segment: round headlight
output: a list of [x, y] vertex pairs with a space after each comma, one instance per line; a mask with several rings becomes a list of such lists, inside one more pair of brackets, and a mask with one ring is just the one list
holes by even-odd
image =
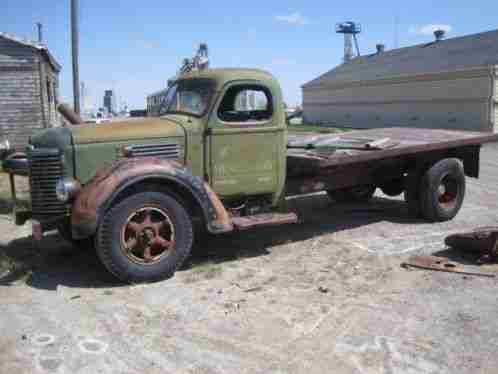
[[57, 199], [62, 202], [67, 202], [74, 198], [77, 195], [81, 188], [79, 182], [73, 179], [68, 179], [64, 178], [66, 179], [61, 179], [57, 182], [55, 190]]

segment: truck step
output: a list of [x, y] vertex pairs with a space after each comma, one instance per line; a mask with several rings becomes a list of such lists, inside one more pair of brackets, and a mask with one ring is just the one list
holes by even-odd
[[263, 213], [255, 215], [240, 217], [233, 217], [232, 222], [235, 228], [239, 230], [245, 230], [250, 229], [255, 227], [268, 226], [273, 226], [287, 224], [298, 223], [298, 216], [294, 213]]

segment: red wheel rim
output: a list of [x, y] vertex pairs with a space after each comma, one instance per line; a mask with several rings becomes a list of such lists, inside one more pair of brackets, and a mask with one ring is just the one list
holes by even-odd
[[442, 178], [439, 186], [437, 191], [438, 195], [438, 201], [441, 206], [445, 209], [452, 209], [456, 203], [459, 192], [459, 187], [456, 179], [448, 175], [447, 175]]
[[154, 264], [170, 254], [174, 250], [175, 240], [175, 234], [174, 227], [168, 215], [163, 209], [156, 207], [144, 207], [132, 213], [128, 218], [122, 230], [121, 237], [121, 247], [126, 256], [135, 263], [146, 265]]

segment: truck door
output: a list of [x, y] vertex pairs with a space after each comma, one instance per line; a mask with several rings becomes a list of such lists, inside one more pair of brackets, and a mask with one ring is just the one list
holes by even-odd
[[285, 136], [283, 126], [278, 123], [275, 113], [276, 102], [268, 88], [259, 84], [247, 82], [238, 82], [230, 85], [223, 90], [219, 98], [209, 121], [209, 130], [208, 149], [210, 164], [209, 176], [211, 185], [215, 192], [222, 196], [249, 195], [268, 193], [274, 193], [279, 188], [280, 156]]

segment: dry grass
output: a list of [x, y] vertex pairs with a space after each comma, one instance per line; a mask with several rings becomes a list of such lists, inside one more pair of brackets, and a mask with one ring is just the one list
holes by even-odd
[[[8, 174], [0, 172], [0, 214], [6, 214], [12, 212], [13, 202], [11, 194], [10, 184]], [[19, 207], [29, 208], [29, 183], [27, 177], [23, 177], [15, 176], [16, 187], [17, 203]]]

